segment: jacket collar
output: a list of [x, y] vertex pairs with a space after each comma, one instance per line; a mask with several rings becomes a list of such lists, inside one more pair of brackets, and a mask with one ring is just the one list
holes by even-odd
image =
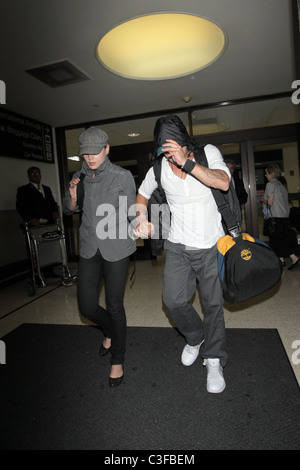
[[110, 158], [106, 157], [103, 163], [95, 170], [90, 169], [87, 163], [84, 160], [81, 171], [86, 175], [86, 176], [94, 179], [95, 177], [99, 175], [104, 171], [112, 164], [109, 159]]

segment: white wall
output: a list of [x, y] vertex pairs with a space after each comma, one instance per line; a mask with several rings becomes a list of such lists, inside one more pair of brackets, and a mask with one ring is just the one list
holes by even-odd
[[56, 164], [49, 164], [37, 161], [28, 160], [4, 157], [0, 157], [0, 210], [15, 210], [17, 188], [28, 183], [27, 170], [30, 166], [37, 166], [41, 169], [42, 179], [42, 183], [50, 187], [54, 197], [58, 204], [60, 205], [60, 195], [58, 178]]
[[54, 146], [54, 164], [46, 163], [32, 160], [4, 157], [0, 157], [0, 267], [21, 261], [27, 258], [26, 249], [25, 238], [20, 228], [21, 219], [18, 214], [15, 208], [17, 188], [28, 183], [27, 170], [30, 166], [37, 166], [41, 169], [42, 179], [42, 183], [50, 187], [54, 197], [61, 209], [61, 198], [57, 160], [57, 156], [54, 132], [52, 129]]

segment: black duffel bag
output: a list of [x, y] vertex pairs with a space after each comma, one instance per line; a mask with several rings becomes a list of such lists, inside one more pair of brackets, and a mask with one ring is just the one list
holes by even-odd
[[271, 248], [266, 243], [259, 239], [255, 239], [247, 233], [243, 233], [235, 238], [229, 235], [220, 238], [217, 243], [218, 251], [218, 259], [219, 275], [225, 300], [231, 303], [241, 302], [258, 295], [270, 289], [280, 281], [282, 273], [282, 267], [279, 259]]

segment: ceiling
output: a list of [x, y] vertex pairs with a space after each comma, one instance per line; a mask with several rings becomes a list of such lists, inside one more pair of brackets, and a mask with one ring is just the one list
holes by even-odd
[[[61, 127], [142, 114], [182, 108], [186, 105], [182, 98], [190, 95], [189, 106], [195, 107], [207, 104], [291, 92], [292, 82], [297, 78], [295, 72], [291, 4], [289, 0], [175, 0], [1, 0], [0, 57], [0, 79], [6, 83], [6, 105], [7, 109], [56, 127]], [[154, 81], [128, 79], [111, 73], [98, 62], [95, 55], [96, 42], [112, 27], [128, 19], [149, 13], [170, 11], [192, 13], [215, 21], [227, 35], [228, 45], [223, 55], [210, 66], [194, 74], [180, 78]], [[300, 122], [299, 108], [288, 98], [284, 100], [274, 100], [256, 104], [250, 103], [224, 109], [202, 111], [201, 119], [225, 123], [228, 129], [252, 127]], [[53, 88], [26, 72], [26, 70], [66, 59], [87, 76], [88, 80]]]

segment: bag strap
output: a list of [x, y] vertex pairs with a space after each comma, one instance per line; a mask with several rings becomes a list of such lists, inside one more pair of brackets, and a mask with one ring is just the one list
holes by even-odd
[[81, 172], [79, 177], [80, 179], [80, 180], [77, 186], [77, 204], [79, 207], [81, 211], [83, 207], [84, 193], [84, 188], [83, 181], [86, 175], [85, 174]]
[[160, 193], [163, 199], [165, 197], [165, 193], [162, 187], [161, 180], [161, 172], [162, 162], [162, 158], [159, 159], [155, 160], [155, 161], [153, 165], [153, 169], [156, 182], [158, 186], [158, 188], [157, 188]]
[[[219, 212], [220, 212], [230, 234], [234, 238], [241, 236], [241, 232], [232, 213], [223, 193], [219, 189], [211, 188], [212, 193], [217, 205]], [[197, 146], [195, 158], [196, 162], [205, 167], [208, 167], [208, 163], [203, 144], [202, 146]]]
[[238, 226], [234, 217], [233, 216], [229, 206], [224, 196], [219, 189], [211, 188], [212, 192], [213, 195], [217, 204], [219, 212], [220, 212], [227, 227], [228, 231], [233, 238], [238, 238], [241, 234], [240, 228]]

